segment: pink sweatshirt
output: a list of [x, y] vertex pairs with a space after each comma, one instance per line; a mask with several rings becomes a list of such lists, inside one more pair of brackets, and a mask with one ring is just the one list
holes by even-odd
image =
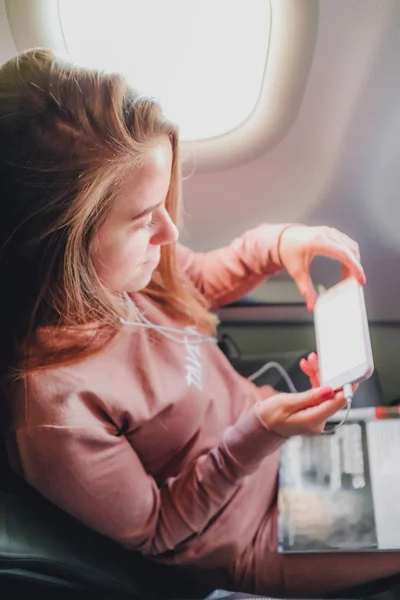
[[[260, 390], [237, 374], [216, 345], [211, 343], [194, 344], [190, 335], [180, 344], [142, 328], [125, 325], [111, 344], [101, 353], [76, 365], [53, 369], [27, 378], [24, 384], [15, 384], [10, 400], [11, 422], [7, 441], [12, 465], [34, 487], [50, 500], [89, 526], [129, 547], [161, 561], [211, 568], [239, 569], [240, 557], [248, 563], [248, 555], [275, 504], [279, 448], [284, 440], [265, 429], [252, 407], [263, 396]], [[248, 232], [225, 248], [201, 254], [177, 245], [178, 264], [216, 307], [237, 299], [281, 267], [278, 254], [278, 240], [285, 226], [264, 225]], [[140, 310], [153, 324], [176, 328], [177, 324], [140, 293], [131, 296]]]

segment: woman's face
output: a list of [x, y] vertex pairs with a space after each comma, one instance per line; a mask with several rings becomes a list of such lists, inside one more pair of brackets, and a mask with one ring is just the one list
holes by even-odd
[[161, 246], [176, 241], [178, 237], [178, 232], [165, 208], [165, 202], [170, 183], [172, 160], [172, 148], [168, 137], [163, 137], [148, 149], [145, 160], [141, 166], [135, 169], [122, 186], [120, 198], [97, 233], [93, 248], [93, 261], [98, 275], [106, 287], [117, 292], [136, 292], [146, 287], [149, 283], [153, 273], [159, 263]]

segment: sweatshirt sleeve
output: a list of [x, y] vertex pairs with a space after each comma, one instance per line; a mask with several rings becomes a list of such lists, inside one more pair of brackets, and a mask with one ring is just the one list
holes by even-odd
[[138, 550], [144, 554], [155, 556], [174, 549], [205, 529], [210, 520], [225, 507], [233, 495], [240, 480], [256, 470], [264, 458], [280, 446], [284, 439], [268, 431], [260, 421], [253, 408], [241, 417], [235, 425], [225, 430], [218, 445], [199, 457], [178, 476], [167, 479], [161, 488], [145, 469], [128, 440], [123, 436], [118, 436], [106, 426], [68, 428], [60, 426], [40, 426], [18, 430], [17, 438], [18, 451], [26, 480], [48, 499], [90, 527], [118, 541], [128, 548]]
[[229, 246], [203, 253], [197, 253], [181, 245], [177, 244], [177, 264], [189, 278], [195, 286], [209, 301], [214, 309], [239, 299], [267, 278], [282, 269], [279, 253], [279, 246], [281, 235], [292, 224], [283, 224], [279, 225], [263, 224], [235, 239]]

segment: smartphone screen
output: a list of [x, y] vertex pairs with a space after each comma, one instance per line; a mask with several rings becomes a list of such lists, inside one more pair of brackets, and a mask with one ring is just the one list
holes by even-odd
[[315, 315], [315, 323], [321, 380], [323, 384], [336, 382], [338, 387], [358, 380], [365, 375], [369, 376], [372, 363], [372, 354], [370, 344], [369, 331], [362, 288], [355, 280], [348, 280], [323, 294], [318, 300]]

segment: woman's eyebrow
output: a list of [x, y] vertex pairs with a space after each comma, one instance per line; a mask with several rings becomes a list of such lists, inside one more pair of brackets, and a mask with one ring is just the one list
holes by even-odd
[[162, 201], [146, 209], [139, 214], [132, 218], [132, 221], [136, 221], [139, 220], [145, 216], [149, 214], [155, 210], [163, 204], [163, 201]]

